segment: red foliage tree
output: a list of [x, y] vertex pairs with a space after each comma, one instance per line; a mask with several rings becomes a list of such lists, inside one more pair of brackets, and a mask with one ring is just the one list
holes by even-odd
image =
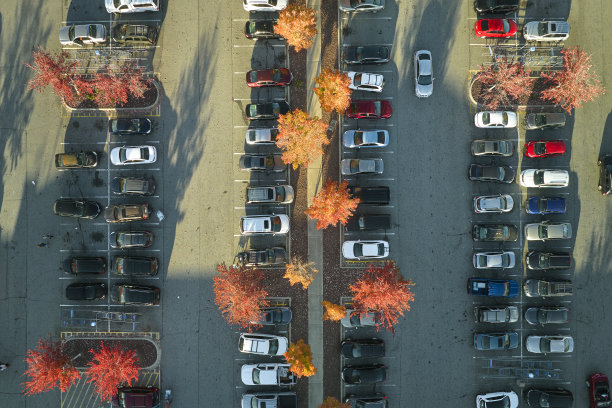
[[25, 395], [31, 395], [48, 391], [57, 386], [63, 392], [67, 391], [71, 384], [80, 379], [80, 374], [72, 364], [70, 358], [64, 353], [64, 344], [60, 341], [54, 341], [50, 338], [40, 339], [36, 350], [28, 350], [26, 356], [25, 360], [27, 367], [25, 374], [29, 376], [30, 380], [22, 384]]
[[591, 60], [591, 56], [577, 47], [561, 50], [563, 57], [563, 70], [549, 73], [541, 72], [541, 77], [553, 83], [551, 87], [541, 92], [541, 96], [545, 99], [560, 105], [564, 109], [571, 115], [572, 109], [581, 107], [584, 102], [592, 101], [601, 95], [605, 93], [605, 89], [597, 78], [595, 73], [591, 71], [592, 65]]
[[329, 178], [326, 183], [316, 196], [314, 197], [310, 206], [305, 212], [311, 219], [317, 219], [317, 229], [324, 229], [339, 222], [345, 224], [348, 219], [353, 213], [359, 203], [359, 199], [351, 196], [347, 188], [348, 184], [347, 179], [338, 184]]
[[318, 97], [322, 109], [327, 112], [331, 112], [335, 110], [342, 115], [350, 105], [352, 91], [349, 87], [351, 82], [347, 74], [341, 72], [328, 69], [324, 69], [320, 75], [315, 80], [316, 87], [313, 90]]
[[535, 79], [530, 77], [530, 71], [525, 71], [522, 63], [510, 63], [507, 59], [503, 59], [496, 63], [488, 67], [480, 66], [480, 71], [476, 76], [476, 80], [482, 84], [482, 89], [479, 102], [487, 109], [494, 110], [501, 106], [509, 106], [517, 102], [521, 97], [529, 95], [532, 91], [533, 84]]
[[137, 364], [138, 359], [133, 350], [124, 350], [116, 346], [112, 348], [106, 347], [102, 341], [100, 351], [92, 349], [89, 351], [94, 355], [87, 370], [88, 382], [94, 382], [96, 394], [99, 394], [102, 401], [109, 400], [117, 393], [117, 386], [124, 384], [131, 386], [134, 380], [138, 380], [138, 374], [140, 369]]
[[130, 95], [136, 98], [142, 97], [148, 88], [151, 80], [143, 77], [143, 69], [132, 65], [123, 65], [119, 73], [113, 72], [107, 67], [105, 72], [95, 74], [91, 84], [95, 90], [95, 99], [100, 106], [112, 106], [118, 104], [122, 105], [127, 103]]
[[73, 102], [76, 96], [80, 93], [85, 82], [75, 73], [78, 66], [78, 61], [68, 61], [68, 53], [60, 52], [55, 56], [40, 47], [33, 53], [33, 64], [24, 64], [34, 72], [34, 76], [28, 82], [29, 89], [37, 90], [41, 92], [48, 86], [52, 87], [58, 96], [62, 98], [68, 103]]
[[228, 268], [224, 263], [217, 265], [218, 275], [214, 277], [214, 282], [215, 302], [229, 323], [249, 329], [257, 326], [250, 323], [259, 319], [262, 312], [262, 308], [269, 307], [269, 303], [266, 299], [268, 292], [263, 288], [262, 281], [264, 276], [262, 271], [258, 269], [241, 266], [231, 266]]
[[353, 295], [353, 304], [357, 314], [369, 311], [376, 311], [381, 313], [381, 319], [380, 324], [393, 332], [400, 316], [404, 316], [404, 311], [410, 311], [410, 302], [414, 301], [414, 296], [410, 287], [414, 285], [411, 280], [407, 281], [403, 279], [399, 272], [399, 268], [391, 261], [387, 261], [381, 266], [369, 265], [361, 278], [354, 284], [349, 287]]
[[292, 46], [297, 53], [303, 49], [308, 49], [313, 45], [314, 39], [317, 33], [316, 25], [315, 10], [311, 8], [308, 8], [303, 5], [291, 4], [280, 12], [274, 29], [275, 33], [283, 36], [286, 40], [288, 45]]
[[309, 117], [307, 113], [299, 109], [295, 110], [284, 115], [280, 115], [278, 121], [278, 134], [276, 140], [277, 147], [283, 151], [282, 159], [285, 164], [292, 164], [293, 169], [297, 169], [300, 164], [306, 167], [317, 157], [323, 154], [323, 146], [330, 143], [326, 133], [327, 131], [327, 125], [317, 117], [313, 118]]
[[317, 370], [312, 361], [312, 353], [309, 345], [305, 343], [301, 338], [297, 343], [291, 343], [287, 350], [283, 355], [288, 363], [291, 365], [289, 369], [299, 377], [306, 376], [306, 377], [313, 376], [317, 371]]

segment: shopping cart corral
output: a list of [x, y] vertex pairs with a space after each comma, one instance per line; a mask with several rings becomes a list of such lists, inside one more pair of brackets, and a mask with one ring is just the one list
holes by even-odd
[[60, 321], [62, 326], [67, 327], [85, 329], [89, 329], [97, 332], [114, 331], [136, 331], [140, 313], [130, 313], [74, 309], [60, 310]]
[[514, 378], [520, 380], [563, 380], [563, 372], [561, 368], [561, 361], [549, 360], [539, 360], [513, 359], [509, 358], [507, 359], [484, 359], [481, 368], [483, 378]]

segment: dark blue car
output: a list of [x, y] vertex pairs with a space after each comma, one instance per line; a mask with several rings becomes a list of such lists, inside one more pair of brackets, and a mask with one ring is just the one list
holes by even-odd
[[532, 197], [527, 200], [526, 212], [530, 214], [561, 214], [565, 213], [566, 209], [566, 202], [564, 198], [560, 197]]
[[467, 288], [468, 294], [478, 296], [501, 297], [506, 297], [513, 298], [518, 296], [519, 290], [519, 284], [514, 280], [499, 280], [484, 278], [469, 278]]

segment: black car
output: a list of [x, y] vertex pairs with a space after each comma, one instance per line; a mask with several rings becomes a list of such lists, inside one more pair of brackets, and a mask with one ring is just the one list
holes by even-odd
[[518, 230], [515, 225], [507, 224], [475, 224], [473, 228], [473, 241], [516, 241], [518, 238]]
[[114, 135], [146, 135], [150, 133], [152, 128], [151, 121], [147, 118], [121, 118], [117, 119], [109, 119], [109, 134]]
[[274, 30], [276, 23], [274, 20], [258, 20], [256, 21], [248, 20], [245, 25], [244, 33], [247, 38], [255, 40], [260, 39], [285, 39], [280, 35], [275, 33]]
[[358, 64], [382, 64], [390, 61], [390, 48], [383, 45], [370, 45], [366, 46], [350, 46], [344, 48], [344, 62], [351, 65]]
[[599, 178], [598, 189], [602, 195], [608, 195], [612, 193], [612, 155], [604, 155], [598, 159], [598, 165], [600, 169], [600, 174]]
[[111, 190], [113, 194], [122, 195], [153, 195], [155, 191], [156, 185], [154, 178], [126, 177], [115, 177], [111, 182]]
[[54, 202], [53, 210], [54, 214], [59, 216], [95, 219], [100, 214], [101, 208], [98, 202], [72, 199], [59, 199]]
[[56, 169], [92, 168], [98, 166], [98, 154], [94, 151], [82, 151], [80, 152], [64, 153], [60, 153], [55, 155], [55, 163]]
[[364, 205], [388, 205], [390, 198], [390, 192], [389, 187], [385, 186], [367, 187], [351, 186], [346, 187], [351, 195], [352, 196], [360, 199], [359, 204]]
[[347, 384], [353, 384], [357, 385], [362, 384], [373, 384], [385, 381], [386, 379], [386, 367], [382, 364], [372, 364], [374, 365], [352, 366], [345, 366], [342, 372], [342, 379]]
[[159, 389], [155, 387], [117, 387], [117, 393], [113, 398], [112, 403], [112, 407], [127, 408], [138, 408], [142, 407], [147, 408], [159, 407], [160, 400]]
[[113, 29], [113, 41], [120, 45], [131, 45], [135, 44], [140, 45], [155, 45], [157, 41], [158, 29], [156, 26], [146, 25], [121, 24], [115, 26]]
[[385, 344], [383, 340], [374, 338], [370, 339], [355, 339], [355, 340], [348, 338], [341, 343], [341, 354], [346, 358], [355, 358], [384, 357], [385, 353]]
[[66, 298], [69, 300], [100, 300], [105, 298], [107, 293], [106, 286], [104, 283], [75, 283], [66, 287]]
[[345, 402], [349, 404], [351, 408], [387, 408], [387, 400], [385, 395], [381, 393], [375, 393], [377, 394], [369, 395], [359, 396], [351, 394], [346, 396]]
[[569, 320], [569, 310], [567, 307], [557, 306], [551, 306], [549, 307], [536, 307], [528, 308], [525, 312], [525, 320], [530, 324], [534, 325], [557, 324], [566, 324]]
[[114, 285], [113, 291], [111, 293], [111, 297], [114, 302], [121, 304], [129, 304], [149, 306], [158, 305], [160, 298], [160, 292], [159, 288], [153, 286], [149, 286], [125, 284]]
[[113, 269], [115, 274], [125, 276], [155, 276], [158, 272], [159, 262], [156, 257], [132, 256], [119, 256], [114, 259], [114, 267]]
[[153, 239], [153, 234], [149, 231], [120, 231], [116, 232], [111, 232], [109, 239], [111, 248], [119, 248], [123, 249], [128, 248], [145, 248], [151, 246]]
[[474, 5], [475, 10], [480, 13], [501, 13], [506, 14], [518, 11], [519, 7], [520, 0], [475, 0]]
[[279, 115], [283, 115], [289, 112], [290, 108], [289, 104], [285, 101], [281, 101], [279, 102], [257, 103], [251, 104], [247, 104], [245, 111], [246, 115], [249, 120], [267, 120], [278, 119]]
[[290, 323], [292, 319], [292, 310], [288, 307], [271, 307], [267, 308], [263, 308], [261, 316], [259, 320], [254, 321], [250, 322], [255, 325], [273, 326], [276, 325], [286, 325]]
[[571, 265], [571, 254], [564, 252], [551, 252], [531, 251], [526, 256], [526, 263], [528, 268], [533, 270], [554, 269], [568, 269]]
[[63, 268], [65, 272], [77, 275], [84, 274], [104, 274], [106, 271], [106, 262], [105, 258], [99, 257], [72, 257], [65, 260], [64, 263]]
[[514, 170], [507, 166], [495, 166], [485, 165], [471, 164], [468, 173], [468, 178], [472, 181], [492, 182], [507, 183], [513, 183], [515, 176]]
[[391, 227], [390, 218], [390, 214], [366, 214], [362, 215], [356, 214], [349, 219], [345, 225], [345, 230], [348, 232], [364, 231], [383, 230], [389, 229]]
[[572, 407], [573, 401], [573, 394], [568, 390], [562, 389], [547, 389], [541, 390], [535, 389], [531, 389], [526, 392], [526, 398], [529, 406], [536, 408], [568, 408]]
[[284, 263], [286, 260], [286, 252], [284, 247], [274, 247], [273, 248], [259, 249], [251, 249], [237, 254], [238, 262], [247, 266], [264, 266]]
[[526, 115], [525, 119], [526, 129], [531, 130], [537, 129], [554, 128], [565, 126], [566, 120], [565, 113], [543, 112], [540, 113], [530, 113]]

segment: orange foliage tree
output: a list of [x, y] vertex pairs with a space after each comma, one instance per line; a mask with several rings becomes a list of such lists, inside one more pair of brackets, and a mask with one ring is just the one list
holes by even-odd
[[313, 44], [314, 38], [317, 34], [315, 13], [314, 9], [305, 7], [304, 5], [291, 4], [280, 12], [274, 29], [275, 33], [280, 35], [285, 38], [288, 44], [293, 47], [297, 53], [303, 49], [309, 49]]
[[131, 386], [134, 380], [138, 380], [138, 374], [140, 369], [137, 363], [138, 359], [134, 350], [124, 350], [116, 346], [112, 348], [106, 347], [102, 341], [100, 350], [91, 349], [90, 351], [93, 355], [92, 359], [87, 370], [88, 382], [94, 383], [96, 392], [102, 401], [111, 400], [113, 396], [117, 393], [117, 386], [125, 384]]
[[360, 200], [351, 196], [347, 188], [348, 184], [347, 180], [337, 183], [329, 179], [313, 199], [312, 203], [305, 212], [310, 218], [317, 220], [317, 229], [324, 229], [331, 225], [332, 226], [339, 222], [345, 224], [356, 208]]
[[328, 396], [319, 407], [320, 408], [351, 408], [351, 404], [349, 403], [343, 403], [334, 397], [330, 396]]
[[215, 302], [229, 323], [234, 324], [249, 329], [256, 327], [251, 322], [259, 320], [262, 313], [262, 308], [269, 307], [269, 301], [265, 300], [269, 293], [263, 287], [262, 283], [264, 276], [262, 271], [258, 269], [242, 266], [232, 266], [228, 267], [223, 263], [217, 266], [218, 275], [214, 277], [214, 282]]
[[301, 284], [303, 287], [303, 289], [307, 289], [309, 285], [313, 282], [315, 278], [315, 274], [319, 272], [316, 268], [314, 262], [305, 262], [301, 259], [297, 257], [291, 258], [291, 262], [286, 265], [286, 271], [284, 277], [289, 280], [291, 287], [295, 284]]
[[324, 69], [320, 75], [315, 80], [316, 86], [313, 90], [318, 97], [322, 109], [327, 112], [331, 112], [335, 110], [342, 115], [350, 105], [352, 91], [349, 87], [351, 82], [347, 74], [329, 69]]
[[353, 296], [353, 302], [356, 313], [361, 313], [369, 311], [376, 311], [381, 313], [381, 317], [380, 324], [393, 332], [400, 316], [404, 316], [404, 311], [410, 311], [410, 302], [414, 302], [414, 295], [410, 289], [414, 284], [411, 280], [405, 281], [400, 273], [398, 268], [393, 261], [387, 261], [381, 266], [369, 265], [360, 279], [354, 284], [349, 286]]
[[328, 301], [322, 301], [321, 304], [326, 309], [323, 316], [323, 320], [335, 321], [339, 321], [346, 316], [346, 307], [342, 305], [335, 304]]
[[312, 161], [323, 153], [323, 146], [329, 144], [330, 142], [327, 136], [327, 125], [317, 117], [313, 118], [309, 117], [307, 113], [299, 109], [295, 110], [284, 115], [280, 115], [278, 121], [278, 134], [276, 138], [276, 146], [283, 151], [282, 159], [285, 164], [292, 164], [294, 171], [300, 165], [307, 167]]
[[54, 341], [50, 338], [39, 339], [37, 349], [27, 351], [25, 360], [27, 367], [25, 374], [29, 376], [30, 380], [22, 384], [25, 395], [31, 395], [48, 391], [57, 386], [63, 392], [67, 391], [71, 384], [79, 380], [80, 376], [79, 372], [72, 364], [70, 357], [65, 354], [64, 345], [61, 341]]
[[290, 370], [299, 377], [305, 376], [308, 377], [313, 376], [317, 371], [312, 362], [312, 353], [309, 345], [305, 344], [301, 338], [297, 343], [291, 343], [287, 351], [283, 354], [290, 366]]
[[505, 59], [502, 60], [488, 67], [480, 66], [480, 70], [476, 76], [476, 80], [482, 84], [482, 90], [480, 96], [480, 100], [486, 109], [494, 110], [501, 106], [509, 106], [517, 101], [522, 97], [528, 95], [532, 92], [532, 88], [535, 78], [530, 78], [530, 71], [525, 71], [521, 63], [511, 63]]

